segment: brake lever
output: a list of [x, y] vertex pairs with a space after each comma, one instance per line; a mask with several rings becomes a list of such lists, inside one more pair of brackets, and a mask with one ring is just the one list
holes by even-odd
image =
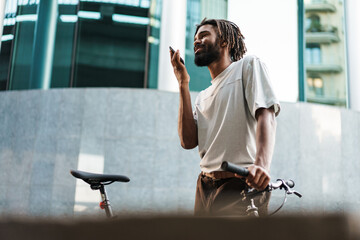
[[301, 196], [303, 195], [298, 192], [294, 190], [290, 190], [292, 189], [286, 184], [287, 183], [283, 181], [283, 186], [286, 192], [286, 194], [291, 195], [289, 194], [294, 194], [300, 198], [303, 197]]
[[300, 198], [302, 197], [302, 194], [298, 193], [300, 192], [294, 191], [293, 192], [294, 194]]

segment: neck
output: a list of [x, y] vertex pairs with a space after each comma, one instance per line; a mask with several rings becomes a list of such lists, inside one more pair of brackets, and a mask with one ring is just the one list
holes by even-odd
[[228, 56], [224, 56], [218, 60], [213, 62], [209, 65], [208, 66], [209, 71], [212, 79], [216, 78], [221, 72], [222, 72], [232, 63], [229, 57]]

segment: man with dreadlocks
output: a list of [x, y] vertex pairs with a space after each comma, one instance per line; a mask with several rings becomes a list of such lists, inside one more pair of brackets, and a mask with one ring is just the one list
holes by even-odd
[[[178, 127], [178, 131], [182, 147], [186, 149], [191, 149], [198, 146], [201, 159], [200, 165], [201, 171], [197, 183], [195, 203], [195, 215], [201, 216], [208, 215], [245, 215], [247, 204], [241, 198], [240, 192], [252, 188], [263, 190], [270, 182], [270, 166], [275, 142], [276, 122], [275, 118], [280, 110], [279, 102], [275, 95], [264, 64], [259, 58], [252, 56], [243, 57], [246, 51], [244, 38], [236, 24], [226, 20], [204, 19], [197, 27], [194, 39], [195, 65], [200, 66], [207, 66], [212, 79], [211, 86], [200, 92], [195, 101], [195, 111], [192, 110], [189, 88], [190, 77], [184, 65], [180, 60], [179, 50], [174, 53], [170, 52], [172, 66], [179, 85], [180, 99]], [[221, 161], [227, 161], [243, 167], [247, 167], [250, 175], [245, 179], [235, 174], [221, 170]], [[262, 196], [255, 200], [255, 204], [259, 209], [259, 215], [266, 215], [270, 195], [264, 192]]]

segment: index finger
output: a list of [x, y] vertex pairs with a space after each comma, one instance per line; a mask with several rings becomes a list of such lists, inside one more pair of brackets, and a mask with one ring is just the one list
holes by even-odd
[[175, 51], [177, 52], [172, 53], [172, 56], [171, 61], [173, 66], [181, 67], [181, 60], [179, 50]]
[[170, 60], [173, 61], [173, 57], [175, 53], [175, 52], [170, 49], [169, 51], [170, 53]]

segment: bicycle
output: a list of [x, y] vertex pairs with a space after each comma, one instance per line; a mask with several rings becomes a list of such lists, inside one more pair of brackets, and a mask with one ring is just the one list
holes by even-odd
[[[273, 215], [279, 211], [284, 205], [287, 199], [287, 195], [294, 194], [300, 198], [303, 196], [299, 192], [291, 190], [295, 185], [294, 181], [292, 180], [277, 179], [276, 183], [270, 183], [265, 189], [260, 191], [253, 189], [249, 190], [246, 194], [243, 190], [240, 194], [245, 202], [246, 199], [248, 202], [248, 206], [246, 211], [248, 216], [252, 216], [259, 217], [258, 209], [254, 203], [254, 197], [255, 197], [266, 191], [270, 192], [277, 189], [284, 190], [285, 195], [282, 203], [276, 210], [272, 212], [269, 216]], [[223, 161], [221, 165], [221, 170], [232, 172], [244, 177], [248, 176], [249, 172], [246, 168], [240, 167], [226, 161]]]
[[[101, 209], [104, 209], [108, 218], [113, 218], [114, 216], [113, 212], [111, 208], [110, 202], [105, 189], [105, 185], [108, 185], [114, 182], [128, 182], [131, 180], [126, 176], [120, 175], [100, 174], [92, 173], [76, 170], [71, 170], [70, 173], [76, 178], [82, 179], [84, 181], [89, 184], [92, 190], [99, 190], [101, 195], [102, 200], [99, 205]], [[265, 191], [271, 192], [276, 189], [283, 189], [285, 193], [285, 196], [283, 201], [279, 208], [269, 215], [273, 215], [279, 211], [284, 205], [287, 199], [287, 195], [294, 194], [301, 198], [302, 196], [299, 192], [290, 190], [295, 186], [294, 181], [290, 180], [277, 179], [276, 183], [270, 183], [267, 188], [261, 191], [258, 191], [254, 189], [249, 190], [246, 194], [244, 191], [240, 193], [244, 201], [247, 200], [249, 203], [246, 211], [248, 216], [252, 216], [259, 217], [258, 210], [254, 203], [254, 198]], [[249, 173], [246, 168], [239, 167], [231, 163], [224, 161], [221, 165], [222, 170], [231, 172], [239, 174], [241, 176], [246, 177]]]

